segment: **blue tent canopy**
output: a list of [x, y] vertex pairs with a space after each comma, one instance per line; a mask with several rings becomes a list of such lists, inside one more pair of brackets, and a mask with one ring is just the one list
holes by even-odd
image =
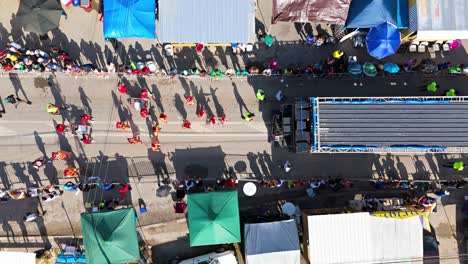
[[133, 37], [138, 38], [156, 38], [155, 29], [155, 0], [106, 0], [104, 6], [104, 38], [129, 38]]
[[346, 27], [351, 28], [371, 28], [387, 21], [395, 25], [399, 28], [407, 28], [409, 24], [409, 11], [408, 0], [353, 0], [350, 6], [346, 23]]

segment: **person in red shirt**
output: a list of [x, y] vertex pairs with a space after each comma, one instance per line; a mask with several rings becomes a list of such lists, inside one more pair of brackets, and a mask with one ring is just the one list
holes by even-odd
[[191, 128], [191, 124], [189, 120], [183, 120], [183, 124], [182, 127], [186, 129], [190, 129]]
[[146, 89], [141, 89], [140, 94], [140, 98], [148, 98], [148, 90]]
[[227, 123], [227, 119], [225, 114], [222, 115], [222, 116], [218, 118], [221, 123], [223, 126]]
[[142, 108], [140, 111], [140, 116], [143, 118], [147, 118], [149, 113], [148, 114], [148, 110], [146, 108]]
[[198, 118], [202, 118], [204, 117], [206, 113], [203, 107], [201, 107], [198, 112], [197, 115]]
[[128, 192], [130, 188], [128, 184], [126, 183], [121, 183], [121, 187], [118, 191], [123, 198], [125, 198], [127, 193]]
[[238, 181], [239, 180], [233, 179], [231, 176], [226, 182], [227, 186], [233, 188], [231, 187], [235, 187], [237, 185]]
[[117, 88], [120, 93], [125, 94], [127, 91], [127, 87], [120, 82], [122, 81], [119, 81], [117, 85]]
[[63, 124], [57, 124], [56, 127], [56, 133], [61, 133], [65, 132], [66, 128], [67, 127]]
[[212, 126], [215, 125], [216, 125], [217, 120], [216, 119], [213, 115], [212, 117], [208, 119], [208, 121]]
[[167, 114], [163, 112], [159, 115], [158, 119], [161, 124], [167, 124]]
[[6, 71], [10, 71], [14, 69], [13, 65], [9, 63], [7, 63], [4, 67], [3, 65], [3, 70]]
[[194, 97], [191, 95], [185, 95], [185, 98], [188, 105], [191, 106], [194, 104]]
[[87, 125], [86, 124], [91, 122], [94, 121], [92, 117], [93, 116], [91, 116], [87, 114], [83, 114], [81, 118], [81, 122], [83, 125]]
[[93, 141], [91, 137], [89, 135], [83, 134], [82, 137], [81, 142], [82, 140], [83, 144], [91, 144]]

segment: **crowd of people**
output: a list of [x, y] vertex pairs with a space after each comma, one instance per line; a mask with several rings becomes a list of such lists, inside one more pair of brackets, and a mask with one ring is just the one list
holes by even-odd
[[[230, 78], [235, 77], [262, 75], [268, 77], [274, 75], [288, 76], [305, 75], [313, 77], [325, 77], [336, 74], [348, 73], [349, 71], [347, 67], [350, 63], [357, 62], [356, 56], [351, 56], [347, 57], [342, 51], [336, 50], [325, 60], [307, 65], [301, 65], [280, 67], [278, 60], [272, 60], [265, 65], [254, 65], [248, 66], [244, 69], [235, 69], [229, 68], [223, 71], [217, 68], [210, 69], [212, 70], [195, 68], [181, 70], [176, 68], [165, 69], [162, 65], [158, 65], [151, 61], [143, 62], [136, 62], [131, 60], [127, 63], [116, 65], [113, 61], [108, 61], [105, 68], [100, 68], [92, 63], [81, 64], [72, 58], [68, 53], [57, 46], [52, 46], [46, 51], [39, 49], [29, 49], [15, 42], [8, 42], [5, 51], [0, 51], [0, 60], [1, 70], [8, 72], [14, 70], [28, 72], [36, 72], [65, 73], [74, 76], [93, 75], [100, 76], [104, 76], [118, 72], [133, 75], [151, 75], [161, 77], [173, 78], [177, 76], [192, 76], [212, 78], [218, 79], [226, 77]], [[468, 74], [468, 66], [464, 65], [452, 65], [448, 62], [437, 65], [437, 70], [431, 69], [434, 73], [445, 70], [451, 73], [460, 74]], [[427, 73], [427, 68], [418, 69], [419, 64], [414, 60], [410, 60], [406, 65], [400, 65], [403, 71], [408, 72], [420, 70]], [[385, 72], [385, 69], [379, 64], [378, 71]]]

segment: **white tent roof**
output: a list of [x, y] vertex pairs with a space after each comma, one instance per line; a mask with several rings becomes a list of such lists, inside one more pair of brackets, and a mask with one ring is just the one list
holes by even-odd
[[286, 263], [291, 264], [300, 264], [300, 259], [301, 261], [298, 233], [296, 223], [294, 220], [288, 220], [284, 221], [254, 224], [247, 224], [246, 223], [244, 233], [246, 264], [282, 264]]
[[371, 263], [402, 262], [423, 258], [423, 229], [419, 217], [415, 217], [403, 219], [393, 219], [377, 217], [373, 217], [368, 213], [351, 213], [353, 214], [321, 215], [308, 216], [309, 254], [310, 262], [316, 264], [341, 263]]
[[36, 254], [34, 253], [18, 252], [0, 251], [0, 257], [1, 263], [5, 263], [26, 264], [35, 264], [36, 262]]
[[417, 39], [424, 40], [443, 40], [464, 39], [468, 39], [468, 0], [452, 0], [448, 1], [432, 0], [417, 0]]

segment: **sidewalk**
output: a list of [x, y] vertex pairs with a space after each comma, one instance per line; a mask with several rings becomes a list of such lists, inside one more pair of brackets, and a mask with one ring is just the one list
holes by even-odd
[[[102, 23], [98, 21], [99, 15], [96, 10], [97, 2], [93, 3], [93, 10], [88, 12], [81, 8], [65, 7], [68, 19], [62, 18], [60, 28], [49, 33], [51, 40], [41, 41], [37, 35], [24, 33], [18, 26], [14, 19], [18, 6], [18, 1], [14, 4], [7, 2], [0, 3], [0, 7], [3, 11], [0, 15], [0, 48], [4, 46], [9, 40], [15, 40], [32, 48], [47, 47], [51, 45], [58, 45], [81, 63], [92, 63], [104, 69], [107, 61], [118, 58], [119, 62], [140, 61], [150, 59], [167, 69], [173, 64], [180, 70], [196, 67], [208, 69], [217, 68], [223, 71], [228, 68], [241, 69], [253, 64], [260, 64], [265, 65], [272, 59], [278, 60], [280, 67], [294, 67], [298, 65], [307, 65], [320, 62], [330, 56], [331, 52], [338, 48], [342, 50], [347, 54], [357, 56], [360, 62], [369, 61], [375, 63], [379, 62], [374, 58], [370, 57], [365, 49], [353, 49], [350, 39], [339, 45], [316, 48], [303, 45], [294, 23], [281, 22], [273, 25], [270, 24], [272, 12], [272, 1], [259, 1], [257, 9], [257, 19], [256, 32], [260, 28], [270, 32], [277, 40], [271, 48], [267, 49], [264, 45], [256, 43], [252, 53], [240, 55], [233, 54], [231, 48], [217, 47], [208, 47], [201, 54], [196, 53], [194, 47], [176, 48], [174, 58], [166, 57], [162, 49], [155, 40], [147, 39], [125, 39], [119, 40], [120, 46], [115, 51], [110, 43], [106, 43], [103, 36]], [[458, 63], [467, 64], [468, 60], [465, 48], [461, 46], [458, 50], [442, 53], [413, 53], [409, 54], [407, 50], [400, 50], [398, 54], [386, 58], [384, 62], [390, 61], [398, 63], [405, 63], [411, 58], [431, 58], [439, 62], [450, 61], [454, 64]]]

